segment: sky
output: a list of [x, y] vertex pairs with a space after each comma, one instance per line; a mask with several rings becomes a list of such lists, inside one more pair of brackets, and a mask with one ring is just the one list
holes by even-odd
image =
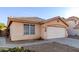
[[45, 19], [51, 18], [57, 16], [59, 16], [67, 18], [71, 16], [78, 16], [79, 18], [79, 8], [77, 7], [0, 7], [0, 22], [2, 22], [6, 24], [7, 24], [7, 19], [8, 21], [7, 17], [10, 16], [21, 17], [19, 16], [24, 17], [32, 17], [30, 16], [35, 17], [39, 17]]

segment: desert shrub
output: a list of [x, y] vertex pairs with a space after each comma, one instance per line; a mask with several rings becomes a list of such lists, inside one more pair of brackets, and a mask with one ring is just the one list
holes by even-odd
[[2, 49], [1, 52], [34, 52], [28, 49], [26, 49], [23, 47], [14, 47], [14, 48]]

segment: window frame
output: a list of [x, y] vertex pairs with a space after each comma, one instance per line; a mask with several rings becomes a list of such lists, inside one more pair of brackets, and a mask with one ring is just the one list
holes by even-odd
[[[24, 35], [34, 35], [35, 33], [35, 24], [24, 24]], [[28, 30], [25, 28], [26, 26], [28, 29]], [[28, 32], [28, 33], [27, 34], [27, 32]]]

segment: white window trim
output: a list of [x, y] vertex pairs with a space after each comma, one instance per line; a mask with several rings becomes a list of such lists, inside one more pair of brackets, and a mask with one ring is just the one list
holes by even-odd
[[[29, 30], [29, 34], [23, 34], [26, 35], [34, 35], [36, 33], [32, 34], [31, 33], [31, 25], [33, 24], [28, 24], [29, 26], [28, 25]], [[34, 25], [35, 27], [35, 24]], [[34, 29], [35, 31], [35, 28]]]

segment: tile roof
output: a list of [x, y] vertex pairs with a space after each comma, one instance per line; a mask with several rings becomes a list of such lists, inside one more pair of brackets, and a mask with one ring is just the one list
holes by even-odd
[[46, 20], [38, 17], [15, 17], [12, 16], [8, 17], [8, 20], [7, 25], [9, 26], [12, 21], [21, 22], [31, 22], [38, 23], [42, 23], [40, 24], [44, 23], [55, 20], [60, 20], [65, 24], [68, 26], [68, 25], [65, 20], [65, 18], [58, 16], [51, 18]]
[[58, 16], [51, 18], [46, 20], [45, 22], [47, 22], [55, 20], [61, 20], [65, 25], [69, 26], [66, 21], [65, 18]]
[[12, 16], [8, 17], [8, 20], [7, 25], [9, 25], [9, 23], [13, 21], [20, 22], [32, 22], [39, 23], [43, 23], [44, 19], [37, 17], [10, 17]]
[[79, 18], [75, 16], [72, 16], [66, 19], [68, 21], [75, 20], [79, 20]]

